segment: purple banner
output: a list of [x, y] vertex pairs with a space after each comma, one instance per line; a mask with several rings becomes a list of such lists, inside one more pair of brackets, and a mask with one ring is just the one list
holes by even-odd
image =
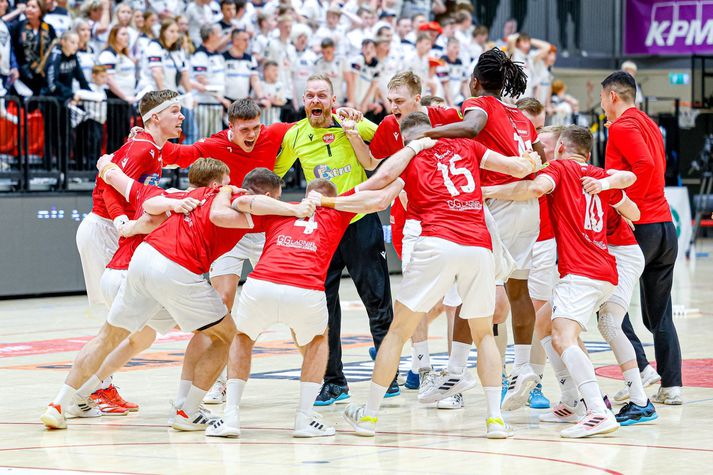
[[713, 0], [690, 0], [674, 1], [652, 0], [626, 0], [624, 24], [624, 55], [672, 55], [713, 54]]

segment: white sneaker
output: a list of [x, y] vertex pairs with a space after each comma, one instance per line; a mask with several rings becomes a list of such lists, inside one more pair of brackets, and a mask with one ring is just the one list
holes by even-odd
[[61, 410], [61, 406], [50, 403], [47, 408], [44, 414], [39, 418], [45, 426], [50, 429], [66, 429], [67, 427], [66, 420]]
[[220, 404], [225, 403], [227, 386], [225, 381], [220, 376], [215, 382], [211, 388], [206, 394], [203, 399], [203, 404]]
[[[651, 365], [649, 365], [640, 373], [642, 381], [644, 387], [648, 387], [660, 382], [661, 377]], [[618, 403], [623, 404], [627, 402], [630, 398], [629, 389], [626, 385], [614, 395], [614, 401]]]
[[526, 364], [511, 373], [508, 388], [502, 402], [502, 410], [507, 411], [513, 411], [525, 406], [529, 398], [530, 393], [533, 388], [539, 384], [540, 380], [539, 376], [534, 372], [529, 364]]
[[447, 370], [443, 370], [439, 372], [432, 372], [428, 374], [426, 381], [419, 389], [418, 400], [422, 403], [433, 403], [459, 393], [462, 393], [473, 388], [476, 384], [476, 380], [472, 373], [466, 369], [460, 374], [449, 374]]
[[175, 419], [171, 427], [175, 430], [180, 431], [198, 431], [205, 430], [212, 419], [206, 415], [206, 413], [200, 408], [192, 414], [188, 414], [181, 409], [176, 411]]
[[618, 430], [620, 426], [612, 412], [608, 410], [603, 413], [594, 413], [590, 411], [575, 425], [561, 431], [560, 434], [562, 438], [581, 438], [610, 433]]
[[513, 436], [514, 432], [510, 425], [504, 422], [502, 418], [488, 418], [486, 421], [486, 437], [489, 439], [505, 439]]
[[569, 423], [576, 422], [585, 415], [584, 405], [578, 402], [575, 407], [572, 407], [560, 401], [560, 402], [547, 412], [539, 415], [540, 422], [551, 423]]
[[240, 437], [239, 406], [233, 406], [231, 407], [226, 407], [223, 417], [210, 419], [208, 426], [205, 431], [205, 436], [218, 437]]
[[367, 437], [374, 437], [375, 433], [375, 425], [378, 421], [377, 417], [365, 416], [365, 405], [358, 405], [351, 403], [346, 408], [344, 412], [344, 418], [352, 427], [355, 431], [357, 435]]
[[436, 405], [437, 409], [448, 409], [446, 410], [455, 409], [460, 409], [464, 407], [464, 399], [462, 394], [459, 393], [454, 395], [438, 401]]
[[677, 386], [664, 388], [665, 387], [660, 387], [657, 393], [653, 394], [651, 397], [651, 401], [655, 403], [659, 403], [667, 405], [682, 405], [681, 387]]
[[302, 412], [297, 412], [295, 419], [295, 428], [292, 437], [301, 438], [322, 437], [335, 435], [336, 431], [334, 427], [328, 426], [323, 423], [321, 414], [314, 412], [310, 414], [306, 414]]
[[84, 398], [75, 394], [70, 404], [66, 409], [66, 415], [77, 418], [93, 418], [102, 416], [102, 412], [91, 398]]

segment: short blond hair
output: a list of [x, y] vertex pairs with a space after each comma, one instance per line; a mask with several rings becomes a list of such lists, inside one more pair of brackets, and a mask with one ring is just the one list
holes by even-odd
[[142, 116], [146, 114], [152, 109], [166, 101], [179, 96], [179, 93], [172, 90], [165, 89], [157, 91], [148, 91], [141, 99], [139, 105], [139, 110]]
[[414, 97], [422, 93], [422, 85], [421, 80], [418, 75], [415, 74], [411, 71], [404, 71], [393, 76], [388, 83], [387, 88], [389, 90], [396, 89], [394, 88], [405, 86]]
[[332, 82], [328, 75], [321, 73], [316, 73], [314, 74], [313, 74], [308, 77], [306, 82], [319, 81], [323, 81], [327, 83], [329, 87], [331, 95], [334, 91]]
[[190, 167], [188, 174], [189, 183], [195, 187], [207, 187], [213, 182], [217, 182], [221, 184], [224, 175], [230, 175], [230, 168], [222, 161], [212, 158], [199, 158]]

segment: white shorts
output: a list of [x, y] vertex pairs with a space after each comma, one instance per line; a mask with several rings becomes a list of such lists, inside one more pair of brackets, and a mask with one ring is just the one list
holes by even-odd
[[80, 223], [76, 235], [76, 242], [80, 257], [87, 294], [90, 304], [104, 304], [100, 282], [103, 273], [106, 266], [112, 258], [118, 247], [119, 235], [111, 220], [103, 218], [93, 213], [89, 213]]
[[262, 253], [265, 242], [265, 233], [251, 233], [245, 235], [231, 250], [218, 258], [212, 263], [209, 274], [211, 278], [224, 275], [233, 275], [242, 276], [243, 268], [245, 261], [249, 260], [254, 269]]
[[638, 283], [645, 266], [645, 259], [643, 253], [638, 245], [630, 245], [626, 246], [609, 246], [609, 253], [616, 258], [618, 277], [618, 285], [607, 301], [613, 303], [617, 304], [628, 311], [636, 284]]
[[552, 318], [564, 318], [575, 321], [580, 325], [583, 331], [587, 331], [587, 325], [592, 315], [597, 312], [608, 299], [616, 287], [611, 283], [572, 274], [568, 274], [558, 282], [554, 288]]
[[527, 279], [532, 259], [532, 251], [540, 231], [539, 202], [536, 198], [528, 201], [515, 201], [491, 199], [487, 201], [487, 205], [498, 226], [499, 234], [503, 244], [515, 261], [515, 269], [509, 277], [523, 280]]
[[143, 242], [137, 249], [129, 266], [126, 282], [121, 288], [107, 318], [108, 323], [134, 332], [144, 327], [163, 307], [183, 330], [189, 332], [211, 325], [222, 319], [229, 312], [217, 292], [213, 289], [203, 275], [196, 274], [165, 257], [147, 243]]
[[463, 301], [461, 312], [462, 318], [489, 317], [493, 315], [495, 303], [495, 266], [492, 251], [481, 247], [460, 245], [440, 238], [422, 236], [414, 247], [413, 254], [404, 274], [396, 299], [414, 312], [427, 312], [444, 297], [446, 293], [454, 284]]
[[[129, 271], [106, 268], [100, 281], [102, 293], [105, 301], [110, 309], [117, 296], [122, 285], [125, 285], [126, 277]], [[147, 324], [149, 326], [155, 330], [160, 334], [164, 334], [168, 333], [176, 326], [176, 322], [172, 318], [165, 309], [161, 308], [159, 312], [155, 314]]]
[[559, 279], [559, 275], [557, 267], [557, 251], [556, 240], [553, 238], [548, 240], [536, 242], [533, 248], [532, 265], [528, 278], [528, 289], [531, 298], [542, 301], [550, 301], [552, 297], [554, 287]]
[[236, 326], [239, 331], [249, 336], [254, 342], [259, 335], [273, 325], [279, 323], [284, 323], [293, 331], [298, 345], [303, 346], [311, 342], [314, 337], [324, 334], [328, 324], [328, 315], [326, 297], [324, 291], [313, 290], [248, 278], [245, 283], [240, 294], [236, 316]]
[[497, 224], [487, 206], [484, 207], [486, 225], [490, 234], [493, 248], [493, 254], [495, 262], [495, 273], [496, 285], [503, 286], [515, 269], [516, 264], [510, 253], [505, 247], [502, 242]]

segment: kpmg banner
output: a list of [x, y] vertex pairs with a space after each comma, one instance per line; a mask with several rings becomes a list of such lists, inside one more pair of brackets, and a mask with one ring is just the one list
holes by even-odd
[[713, 0], [690, 0], [674, 1], [652, 0], [626, 0], [625, 7], [624, 36], [624, 55], [672, 55], [713, 54]]

